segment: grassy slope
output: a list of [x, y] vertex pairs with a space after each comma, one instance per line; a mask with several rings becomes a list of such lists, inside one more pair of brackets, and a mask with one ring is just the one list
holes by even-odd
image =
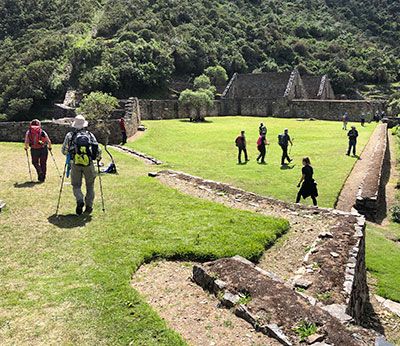
[[399, 243], [390, 239], [400, 239], [400, 228], [398, 224], [391, 224], [390, 227], [380, 228], [368, 225], [366, 233], [366, 262], [367, 268], [377, 279], [376, 294], [389, 299], [399, 301], [400, 303], [400, 277], [399, 273], [400, 263], [400, 248]]
[[[49, 176], [45, 184], [29, 186], [23, 184], [29, 177], [22, 144], [0, 143], [0, 197], [7, 202], [8, 208], [0, 214], [0, 340], [6, 344], [119, 345], [128, 345], [131, 341], [135, 345], [183, 345], [184, 341], [172, 331], [166, 328], [165, 324], [130, 286], [130, 277], [142, 263], [156, 257], [171, 257], [175, 256], [206, 259], [239, 254], [248, 258], [254, 258], [260, 255], [266, 245], [273, 242], [277, 234], [287, 231], [288, 223], [284, 220], [268, 218], [254, 213], [234, 210], [214, 203], [198, 200], [159, 184], [156, 180], [145, 176], [149, 168], [123, 154], [115, 153], [120, 174], [116, 176], [103, 176], [107, 212], [103, 214], [100, 209], [99, 186], [96, 181], [96, 192], [95, 209], [92, 217], [78, 217], [72, 214], [75, 206], [70, 184], [66, 185], [63, 193], [59, 220], [54, 218], [60, 182], [50, 157], [48, 162]], [[54, 151], [60, 166], [63, 160], [57, 145]]]
[[[344, 155], [347, 148], [347, 132], [341, 129], [341, 122], [315, 121], [298, 121], [291, 119], [240, 117], [207, 118], [210, 123], [191, 123], [184, 120], [148, 121], [143, 122], [149, 129], [144, 136], [129, 146], [152, 155], [168, 163], [168, 167], [207, 178], [230, 183], [236, 186], [261, 194], [288, 201], [294, 201], [298, 190], [296, 186], [301, 176], [301, 157], [310, 156], [319, 190], [319, 206], [333, 207], [344, 181], [355, 163], [355, 159]], [[282, 170], [280, 164], [281, 150], [277, 143], [277, 135], [287, 127], [290, 135], [295, 138], [291, 156], [295, 165], [292, 169]], [[268, 128], [267, 140], [272, 143], [266, 160], [268, 165], [258, 165], [255, 159], [258, 153], [256, 146], [259, 122], [264, 122]], [[247, 165], [237, 165], [237, 149], [234, 144], [235, 139], [242, 129], [246, 130], [249, 156], [251, 160]], [[375, 125], [370, 123], [364, 128], [359, 127], [358, 154], [366, 143]], [[312, 203], [308, 198], [307, 203]]]

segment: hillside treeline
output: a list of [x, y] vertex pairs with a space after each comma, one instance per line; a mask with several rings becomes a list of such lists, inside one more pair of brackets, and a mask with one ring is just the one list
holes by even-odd
[[393, 0], [296, 0], [292, 1], [272, 0], [111, 0], [107, 1], [85, 0], [3, 0], [0, 4], [0, 104], [0, 117], [10, 119], [28, 118], [62, 96], [68, 87], [81, 87], [84, 91], [99, 90], [110, 92], [118, 97], [137, 96], [153, 96], [166, 87], [173, 76], [190, 77], [200, 75], [207, 66], [222, 65], [231, 76], [234, 72], [286, 71], [297, 67], [301, 73], [329, 74], [336, 93], [349, 93], [359, 84], [379, 84], [398, 80], [400, 63], [400, 2]]

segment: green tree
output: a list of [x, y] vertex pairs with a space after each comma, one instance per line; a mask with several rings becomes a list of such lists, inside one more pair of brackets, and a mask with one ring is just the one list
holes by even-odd
[[216, 66], [211, 66], [207, 68], [204, 70], [204, 74], [210, 78], [211, 84], [215, 86], [224, 84], [228, 81], [228, 76], [226, 71], [222, 66], [218, 65]]
[[[196, 91], [191, 90], [187, 89], [180, 94], [179, 101], [182, 105], [186, 106], [187, 110], [190, 114], [189, 114], [191, 121], [197, 122], [198, 121], [204, 121], [204, 116], [200, 115], [202, 111], [208, 111], [213, 105], [214, 94], [210, 90], [206, 89], [200, 89]], [[191, 107], [195, 108], [196, 113], [193, 118], [190, 110]]]

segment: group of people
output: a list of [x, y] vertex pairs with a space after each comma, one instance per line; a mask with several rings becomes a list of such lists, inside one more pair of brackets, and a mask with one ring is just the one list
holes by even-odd
[[[302, 161], [303, 165], [302, 171], [302, 175], [297, 187], [301, 187], [297, 195], [296, 202], [297, 204], [302, 196], [305, 199], [310, 196], [311, 196], [314, 206], [318, 205], [316, 198], [318, 195], [317, 184], [313, 178], [313, 169], [309, 158], [305, 157]], [[261, 164], [266, 164], [265, 160], [266, 152], [266, 146], [271, 145], [266, 141], [267, 129], [263, 123], [260, 123], [259, 130], [259, 137], [257, 141], [257, 147], [259, 154], [256, 160]], [[278, 143], [282, 150], [281, 165], [285, 165], [285, 159], [288, 163], [292, 162], [288, 154], [288, 149], [289, 143], [293, 146], [293, 141], [289, 135], [289, 130], [286, 128], [283, 133], [278, 135]], [[246, 164], [249, 160], [247, 150], [247, 144], [244, 130], [242, 130], [240, 135], [236, 138], [235, 143], [238, 148], [238, 164], [242, 164], [241, 157], [243, 151]]]
[[[365, 122], [371, 123], [369, 122], [374, 121], [378, 123], [381, 120], [385, 117], [385, 111], [383, 110], [380, 112], [379, 113], [378, 109], [371, 119], [371, 114], [369, 111], [366, 115], [363, 111], [361, 114], [361, 126], [365, 127]], [[347, 112], [346, 111], [343, 115], [342, 119], [343, 123], [342, 129], [345, 130], [347, 130], [347, 125], [349, 121], [349, 116]]]
[[[93, 211], [94, 191], [94, 184], [96, 176], [94, 165], [94, 161], [100, 162], [101, 158], [101, 149], [94, 135], [90, 132], [86, 130], [88, 123], [82, 115], [77, 115], [72, 124], [73, 130], [67, 133], [64, 140], [61, 151], [70, 161], [71, 184], [73, 188], [73, 192], [76, 199], [76, 214], [81, 215], [83, 212], [89, 214]], [[51, 141], [47, 133], [41, 127], [41, 123], [37, 118], [31, 121], [30, 127], [25, 136], [25, 150], [31, 149], [31, 155], [32, 163], [36, 170], [39, 182], [44, 182], [46, 178], [48, 151], [52, 151]], [[83, 178], [85, 179], [86, 187], [86, 196], [84, 196], [81, 189]]]

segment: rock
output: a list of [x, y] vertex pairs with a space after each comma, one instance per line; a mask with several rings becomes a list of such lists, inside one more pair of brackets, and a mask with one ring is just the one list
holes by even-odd
[[309, 336], [304, 340], [309, 344], [314, 344], [315, 342], [319, 342], [323, 340], [325, 336], [326, 335], [320, 334], [314, 334]]
[[383, 304], [386, 299], [377, 295], [374, 295], [375, 299], [381, 304]]
[[157, 177], [159, 175], [158, 172], [149, 172], [148, 175], [150, 177]]
[[322, 232], [317, 236], [320, 238], [333, 238], [333, 237], [332, 233], [328, 232]]
[[299, 280], [295, 280], [294, 285], [296, 287], [302, 288], [304, 289], [308, 289], [312, 284], [312, 282], [305, 279], [297, 279]]
[[2, 210], [3, 209], [7, 206], [6, 205], [1, 199], [0, 201], [0, 213]]
[[205, 289], [212, 290], [214, 281], [214, 279], [207, 274], [204, 268], [199, 265], [194, 265], [193, 268], [193, 272], [192, 277], [195, 282], [199, 285]]
[[238, 304], [238, 303], [240, 299], [238, 295], [235, 295], [228, 291], [226, 292], [225, 292], [221, 300], [222, 303], [229, 308], [233, 307]]
[[272, 337], [276, 339], [284, 345], [288, 346], [292, 346], [292, 344], [289, 340], [287, 336], [282, 332], [276, 324], [267, 324], [269, 325], [265, 325], [260, 328], [263, 333], [267, 334]]
[[249, 265], [253, 267], [255, 265], [252, 262], [238, 255], [237, 255], [233, 257], [232, 258], [232, 259], [240, 262], [244, 264], [245, 264]]
[[397, 303], [388, 299], [387, 299], [383, 302], [383, 306], [399, 316], [400, 316], [400, 303]]
[[330, 304], [332, 305], [323, 306], [322, 309], [326, 311], [330, 314], [338, 319], [343, 323], [346, 323], [351, 321], [352, 319], [352, 317], [347, 314], [346, 313], [346, 307], [345, 305], [337, 304]]
[[378, 336], [375, 341], [375, 346], [394, 346], [394, 345], [390, 343], [381, 337]]
[[338, 258], [339, 256], [339, 254], [335, 252], [330, 252], [330, 255], [335, 258]]
[[256, 319], [248, 310], [244, 305], [240, 304], [235, 310], [235, 315], [243, 319], [248, 322], [252, 325], [255, 326], [256, 324]]
[[223, 281], [218, 279], [214, 281], [214, 292], [216, 292], [216, 293], [220, 291], [222, 291], [226, 288], [227, 284]]
[[332, 346], [332, 345], [324, 343], [325, 342], [318, 342], [311, 345], [314, 346]]
[[314, 270], [309, 268], [305, 271], [308, 273], [314, 273]]

